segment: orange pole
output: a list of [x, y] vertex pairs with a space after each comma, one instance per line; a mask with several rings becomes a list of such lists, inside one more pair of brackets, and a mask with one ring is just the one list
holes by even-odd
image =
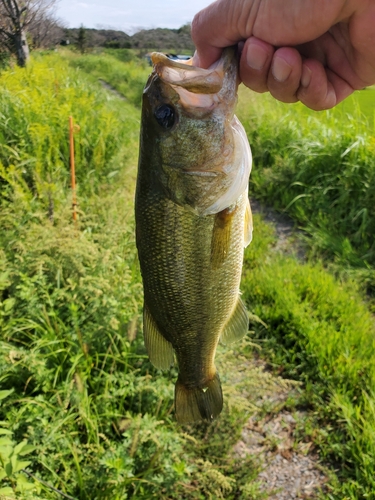
[[70, 157], [71, 175], [72, 197], [73, 219], [76, 223], [77, 219], [77, 215], [76, 208], [77, 204], [76, 195], [75, 169], [74, 146], [74, 128], [73, 117], [71, 116], [69, 117], [70, 145]]

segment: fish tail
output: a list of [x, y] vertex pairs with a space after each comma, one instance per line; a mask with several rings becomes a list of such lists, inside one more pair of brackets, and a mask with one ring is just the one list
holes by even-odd
[[175, 408], [177, 423], [184, 424], [202, 420], [211, 421], [221, 413], [223, 405], [223, 398], [221, 385], [218, 373], [215, 373], [214, 378], [203, 387], [197, 387], [191, 388], [185, 385], [178, 379], [176, 383], [175, 392]]

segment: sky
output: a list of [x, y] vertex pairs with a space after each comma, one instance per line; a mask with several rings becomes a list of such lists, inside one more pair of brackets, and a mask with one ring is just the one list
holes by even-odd
[[155, 28], [159, 27], [178, 28], [191, 21], [195, 14], [214, 0], [165, 0], [161, 1], [155, 0], [86, 0], [82, 1], [70, 0], [60, 0], [57, 5], [57, 17], [63, 20], [70, 28], [78, 27], [82, 24], [87, 28], [112, 28], [121, 30], [131, 34], [142, 28]]

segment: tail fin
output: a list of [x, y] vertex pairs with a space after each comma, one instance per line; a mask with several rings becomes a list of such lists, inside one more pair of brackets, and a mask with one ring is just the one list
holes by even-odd
[[175, 409], [177, 422], [181, 424], [191, 423], [195, 421], [206, 420], [211, 421], [221, 413], [223, 405], [223, 398], [220, 380], [217, 372], [213, 379], [203, 388], [197, 387], [191, 388], [187, 387], [177, 380], [175, 390]]

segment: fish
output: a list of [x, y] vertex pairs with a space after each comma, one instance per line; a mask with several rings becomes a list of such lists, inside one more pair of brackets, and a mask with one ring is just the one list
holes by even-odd
[[240, 295], [240, 283], [244, 248], [251, 242], [253, 226], [248, 194], [248, 186], [252, 160], [251, 151], [245, 131], [234, 113], [237, 101], [238, 75], [238, 54], [234, 47], [225, 48], [221, 58], [208, 69], [196, 67], [189, 61], [171, 60], [161, 53], [152, 53], [153, 70], [143, 91], [139, 158], [135, 202], [136, 240], [144, 291], [143, 328], [145, 346], [151, 363], [158, 369], [167, 370], [177, 361], [178, 369], [174, 401], [176, 421], [180, 424], [213, 420], [221, 413], [223, 406], [222, 388], [214, 360], [219, 341], [225, 344], [241, 339], [248, 332], [249, 316]]

